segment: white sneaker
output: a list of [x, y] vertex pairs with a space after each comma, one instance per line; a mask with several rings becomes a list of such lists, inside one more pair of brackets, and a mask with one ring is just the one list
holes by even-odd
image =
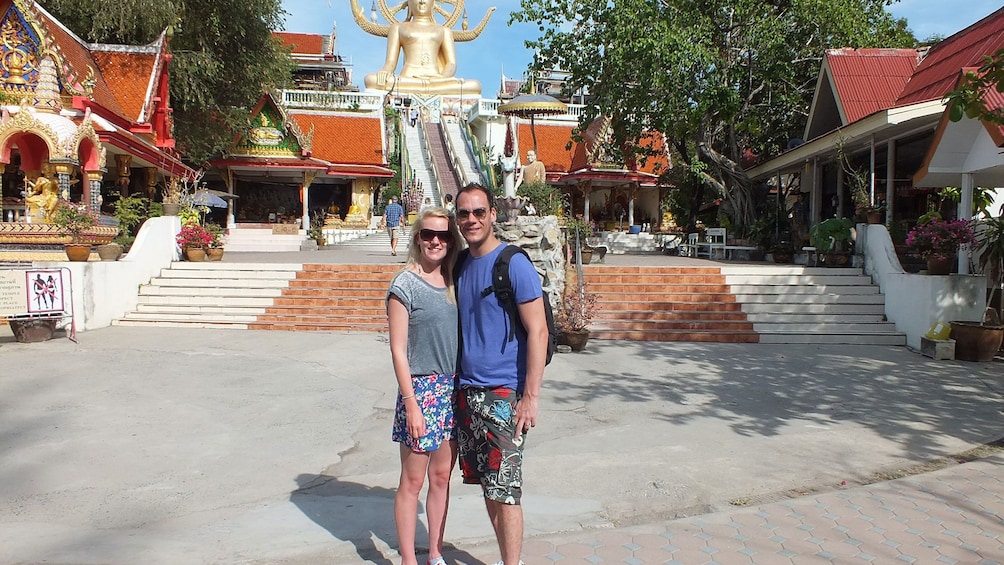
[[[504, 565], [504, 561], [500, 561], [494, 564], [495, 565]], [[525, 565], [523, 561], [521, 560], [519, 563], [519, 565]]]

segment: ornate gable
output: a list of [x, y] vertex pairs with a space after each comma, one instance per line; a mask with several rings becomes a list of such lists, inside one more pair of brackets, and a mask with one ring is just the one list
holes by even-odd
[[301, 158], [310, 154], [313, 131], [305, 136], [295, 121], [289, 118], [270, 95], [264, 95], [252, 112], [251, 125], [247, 133], [238, 137], [230, 154], [234, 156], [264, 156]]

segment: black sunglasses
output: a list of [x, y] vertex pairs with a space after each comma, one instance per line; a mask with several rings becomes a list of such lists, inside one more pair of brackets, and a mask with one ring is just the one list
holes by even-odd
[[481, 207], [473, 210], [459, 209], [455, 212], [458, 220], [464, 220], [468, 219], [472, 215], [478, 219], [484, 219], [488, 213], [488, 208]]
[[424, 242], [431, 242], [434, 238], [438, 237], [441, 242], [451, 242], [453, 239], [453, 234], [448, 230], [438, 231], [440, 230], [424, 229], [420, 229], [419, 236]]

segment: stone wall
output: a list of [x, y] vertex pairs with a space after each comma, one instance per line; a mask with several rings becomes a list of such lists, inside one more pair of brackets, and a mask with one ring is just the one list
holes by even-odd
[[557, 307], [556, 299], [563, 295], [565, 284], [564, 240], [563, 232], [558, 226], [557, 217], [553, 216], [538, 217], [534, 216], [520, 216], [514, 224], [500, 222], [495, 224], [495, 233], [500, 240], [506, 243], [519, 246], [526, 250], [542, 278], [542, 286], [545, 293], [550, 293], [553, 308]]

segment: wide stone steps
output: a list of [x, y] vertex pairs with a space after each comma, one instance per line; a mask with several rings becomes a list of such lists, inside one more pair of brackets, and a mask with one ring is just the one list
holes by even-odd
[[[593, 339], [757, 343], [827, 343], [901, 345], [906, 341], [884, 317], [884, 298], [860, 269], [755, 266], [725, 267], [621, 267], [588, 264], [584, 271], [589, 290], [597, 294], [599, 307], [590, 329]], [[219, 327], [297, 331], [386, 331], [385, 295], [390, 279], [401, 268], [400, 264], [334, 265], [197, 263], [174, 263], [140, 289], [137, 309], [115, 323], [126, 325], [152, 324], [191, 327]]]
[[863, 343], [903, 345], [906, 339], [884, 317], [884, 297], [859, 268], [810, 268], [795, 266], [730, 266], [718, 268], [657, 267], [617, 268], [589, 265], [584, 272], [588, 288], [597, 294], [599, 311], [591, 327], [591, 337], [598, 339], [627, 339], [649, 341], [703, 341], [785, 343]]

